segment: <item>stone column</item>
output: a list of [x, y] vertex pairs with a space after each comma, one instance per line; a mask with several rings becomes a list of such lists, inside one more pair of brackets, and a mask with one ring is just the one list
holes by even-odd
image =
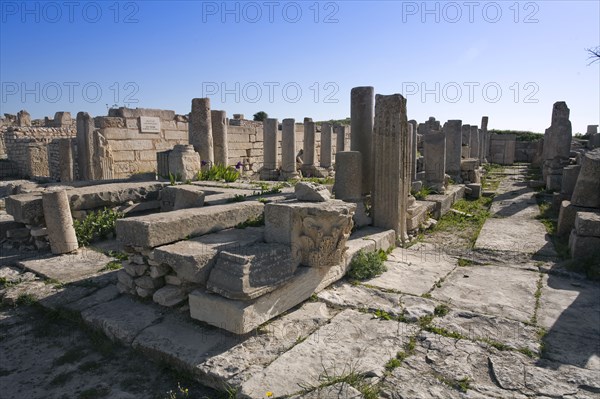
[[479, 159], [479, 130], [477, 125], [473, 126], [470, 126], [470, 140], [469, 144], [470, 148], [470, 158], [475, 158]]
[[470, 125], [465, 125], [463, 124], [461, 128], [462, 144], [461, 154], [463, 159], [470, 158], [470, 137], [471, 133]]
[[210, 98], [194, 98], [192, 101], [192, 108], [189, 121], [189, 144], [193, 145], [195, 151], [199, 153], [201, 159], [207, 168], [214, 164], [214, 158], [213, 139], [210, 106]]
[[324, 122], [321, 128], [321, 139], [320, 162], [320, 166], [323, 168], [328, 169], [332, 167], [333, 149], [333, 144], [332, 127], [330, 123]]
[[460, 166], [462, 143], [462, 120], [449, 120], [444, 124], [443, 129], [446, 141], [445, 164], [446, 173], [449, 174], [456, 182], [460, 178], [461, 170]]
[[272, 180], [278, 178], [277, 165], [277, 143], [278, 119], [269, 118], [263, 121], [264, 151], [263, 166], [260, 173], [261, 180]]
[[423, 142], [425, 173], [425, 185], [435, 192], [442, 194], [445, 192], [445, 187], [444, 183], [445, 179], [446, 151], [446, 139], [443, 132], [430, 131], [429, 133], [423, 136]]
[[[547, 188], [551, 189], [553, 186], [557, 186], [551, 182], [559, 181], [562, 174], [562, 167], [568, 165], [570, 156], [572, 136], [572, 127], [569, 119], [570, 111], [565, 102], [556, 102], [553, 106], [551, 125], [545, 132], [543, 150], [543, 166], [542, 171], [544, 180], [547, 184]], [[553, 174], [555, 177], [548, 177]]]
[[284, 180], [300, 177], [296, 169], [296, 144], [295, 121], [294, 119], [284, 119], [282, 122], [282, 176]]
[[356, 87], [351, 90], [351, 145], [350, 147], [352, 151], [360, 151], [362, 155], [363, 187], [363, 194], [367, 194], [371, 191], [373, 178], [372, 157], [372, 141], [374, 121], [374, 87]]
[[417, 148], [419, 144], [419, 138], [417, 134], [418, 127], [419, 125], [416, 120], [412, 119], [407, 122], [410, 136], [411, 134], [411, 145], [412, 149], [410, 159], [412, 163], [411, 167], [412, 181], [417, 181], [417, 165], [417, 154], [418, 150]]
[[59, 167], [60, 171], [60, 182], [72, 182], [74, 179], [74, 170], [73, 155], [71, 139], [60, 139], [58, 142], [59, 157], [60, 163]]
[[42, 203], [46, 225], [52, 253], [57, 255], [72, 252], [78, 249], [78, 244], [71, 214], [68, 196], [64, 189], [59, 191], [46, 191], [42, 193]]
[[304, 126], [303, 157], [302, 156], [303, 163], [303, 167], [310, 167], [314, 166], [315, 156], [315, 142], [316, 128], [314, 123], [311, 118], [304, 118]]
[[600, 208], [600, 149], [596, 149], [586, 153], [582, 159], [581, 168], [573, 192], [571, 199], [571, 203], [576, 206], [595, 208]]
[[214, 144], [214, 163], [219, 164], [226, 166], [228, 165], [228, 130], [226, 112], [219, 110], [213, 110], [211, 113], [211, 122]]
[[334, 132], [336, 135], [336, 153], [338, 152], [347, 151], [345, 139], [346, 133], [346, 126], [344, 125], [334, 125]]
[[483, 116], [481, 122], [481, 142], [482, 140], [480, 155], [481, 161], [487, 163], [487, 159], [489, 152], [489, 139], [488, 126], [489, 116]]
[[409, 131], [406, 113], [406, 100], [401, 94], [385, 95], [376, 95], [375, 116], [373, 135], [373, 178], [372, 205], [373, 225], [377, 227], [392, 229], [396, 230], [397, 238], [403, 242], [407, 240], [406, 221], [406, 214], [408, 198], [410, 191], [410, 180], [411, 170], [406, 166], [412, 150], [409, 146]]
[[94, 177], [94, 142], [93, 133], [95, 128], [94, 123], [94, 119], [87, 112], [78, 112], [76, 121], [77, 131], [76, 136], [78, 157], [79, 179], [82, 180], [92, 180]]
[[343, 151], [336, 154], [336, 173], [334, 187], [333, 189], [336, 199], [347, 201], [361, 201], [362, 195], [362, 157], [360, 152], [356, 151]]

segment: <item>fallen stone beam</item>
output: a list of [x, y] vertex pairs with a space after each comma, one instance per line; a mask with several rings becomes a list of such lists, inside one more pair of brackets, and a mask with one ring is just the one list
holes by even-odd
[[150, 248], [179, 241], [192, 236], [199, 236], [233, 227], [250, 219], [257, 218], [262, 215], [264, 207], [262, 203], [254, 201], [236, 203], [198, 208], [192, 208], [123, 219], [118, 220], [116, 226], [117, 239], [127, 245]]

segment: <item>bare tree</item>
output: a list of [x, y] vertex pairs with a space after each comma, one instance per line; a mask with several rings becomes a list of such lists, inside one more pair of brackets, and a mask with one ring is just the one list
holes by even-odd
[[598, 62], [600, 61], [600, 46], [595, 47], [597, 48], [590, 48], [586, 49], [586, 50], [590, 56], [587, 58], [591, 60], [588, 65], [592, 65], [593, 63]]

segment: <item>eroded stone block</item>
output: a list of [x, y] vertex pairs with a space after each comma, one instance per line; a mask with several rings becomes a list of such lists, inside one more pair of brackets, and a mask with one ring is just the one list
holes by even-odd
[[221, 252], [207, 282], [207, 289], [231, 299], [247, 300], [256, 298], [274, 290], [292, 277], [296, 269], [292, 259], [290, 247], [280, 244], [267, 244], [261, 243], [249, 247]]

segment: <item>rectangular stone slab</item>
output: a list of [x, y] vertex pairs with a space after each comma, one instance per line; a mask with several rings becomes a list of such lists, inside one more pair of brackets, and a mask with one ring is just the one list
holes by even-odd
[[253, 201], [187, 209], [117, 220], [116, 228], [117, 238], [126, 245], [152, 248], [184, 239], [190, 236], [198, 236], [233, 227], [250, 219], [257, 218], [262, 215], [264, 206], [262, 203]]
[[[136, 202], [157, 200], [159, 193], [167, 183], [153, 182], [130, 182], [128, 183], [122, 183], [100, 184], [89, 186], [73, 188], [67, 190], [71, 210], [84, 210], [119, 205], [131, 201]], [[13, 215], [15, 221], [23, 223], [29, 223], [43, 219], [42, 198], [41, 193], [29, 193], [10, 196], [6, 198], [6, 210], [8, 214]]]
[[263, 240], [263, 228], [247, 228], [245, 229], [233, 229], [225, 230], [215, 234], [210, 234], [193, 239], [187, 240], [164, 246], [154, 249], [154, 260], [162, 264], [166, 264], [173, 268], [181, 279], [186, 281], [205, 284], [214, 263], [217, 255], [220, 250], [241, 248]]
[[244, 334], [309, 298], [314, 293], [319, 292], [344, 276], [352, 258], [359, 250], [372, 251], [379, 249], [386, 249], [395, 242], [395, 231], [388, 230], [365, 229], [368, 234], [362, 233], [347, 241], [348, 249], [342, 263], [336, 266], [319, 268], [300, 267], [293, 278], [286, 284], [274, 291], [250, 301], [231, 300], [216, 294], [212, 294], [203, 289], [198, 289], [189, 295], [190, 317], [238, 334]]

